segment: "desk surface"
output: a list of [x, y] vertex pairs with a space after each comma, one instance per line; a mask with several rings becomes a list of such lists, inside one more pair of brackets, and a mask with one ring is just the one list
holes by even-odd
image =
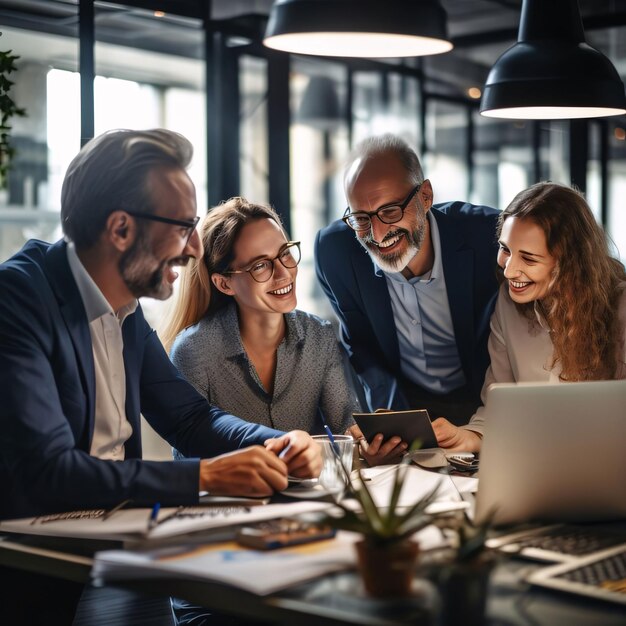
[[[135, 590], [166, 595], [176, 595], [225, 613], [270, 620], [277, 623], [319, 624], [322, 619], [325, 624], [360, 624], [380, 626], [408, 623], [419, 624], [432, 624], [433, 608], [438, 601], [435, 589], [427, 579], [416, 577], [413, 596], [407, 600], [385, 601], [366, 597], [355, 572], [341, 572], [268, 596], [258, 596], [223, 584], [206, 581], [187, 581], [178, 579], [136, 580], [115, 584]], [[626, 610], [616, 605], [532, 587], [523, 582], [524, 575], [538, 566], [530, 561], [512, 559], [499, 563], [492, 577], [487, 608], [488, 618], [486, 624], [503, 625], [587, 626], [592, 623], [607, 626], [623, 626], [626, 621]], [[77, 581], [88, 582], [92, 563], [86, 546], [54, 543], [49, 545], [42, 538], [5, 536], [0, 539], [0, 564]]]

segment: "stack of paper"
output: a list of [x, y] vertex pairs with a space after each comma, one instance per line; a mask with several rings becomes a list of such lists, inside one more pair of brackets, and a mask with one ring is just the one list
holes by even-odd
[[260, 551], [248, 549], [233, 542], [212, 544], [181, 546], [144, 551], [113, 550], [96, 553], [92, 577], [109, 581], [143, 578], [176, 578], [190, 580], [207, 580], [229, 584], [256, 594], [265, 595], [326, 574], [355, 567], [356, 555], [352, 544], [362, 536], [356, 534], [340, 532], [335, 538], [271, 551]]
[[[190, 580], [205, 580], [229, 584], [256, 594], [265, 595], [296, 585], [329, 573], [354, 568], [356, 564], [356, 553], [353, 543], [363, 538], [360, 534], [340, 531], [335, 538], [271, 551], [258, 551], [242, 547], [233, 542], [214, 544], [180, 546], [143, 551], [113, 550], [96, 553], [92, 576], [96, 579], [110, 581], [143, 578], [174, 578]], [[447, 545], [439, 528], [429, 526], [415, 535], [423, 550]]]
[[109, 517], [97, 517], [77, 519], [60, 519], [56, 521], [43, 521], [39, 518], [30, 518], [0, 521], [0, 532], [41, 535], [55, 537], [64, 537], [109, 540], [127, 542], [152, 540], [156, 541], [169, 538], [177, 538], [201, 531], [230, 527], [285, 516], [290, 516], [322, 510], [332, 505], [326, 503], [311, 501], [302, 501], [285, 504], [271, 504], [256, 506], [237, 505], [234, 502], [228, 505], [205, 506], [200, 511], [194, 506], [194, 516], [185, 515], [185, 510], [181, 509], [182, 516], [176, 515], [177, 508], [163, 508], [159, 511], [158, 520], [166, 520], [151, 529], [148, 527], [153, 509], [146, 508], [126, 509], [117, 511]]

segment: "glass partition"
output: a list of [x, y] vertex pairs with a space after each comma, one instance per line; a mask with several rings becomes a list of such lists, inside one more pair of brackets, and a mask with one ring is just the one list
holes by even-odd
[[331, 317], [330, 306], [317, 281], [314, 268], [313, 244], [316, 233], [343, 213], [345, 202], [342, 182], [343, 166], [349, 150], [348, 133], [345, 110], [346, 105], [347, 75], [345, 68], [333, 63], [304, 59], [293, 59], [290, 81], [292, 123], [290, 131], [291, 173], [291, 204], [292, 238], [301, 241], [302, 256], [298, 276], [298, 308], [326, 317]]
[[0, 260], [4, 260], [17, 251], [30, 237], [53, 241], [60, 237], [59, 213], [60, 203], [60, 180], [69, 161], [79, 148], [80, 124], [79, 103], [76, 77], [78, 44], [75, 38], [3, 27], [0, 45], [3, 50], [11, 50], [20, 57], [16, 62], [17, 70], [10, 77], [14, 84], [11, 94], [17, 105], [26, 108], [26, 116], [12, 119], [11, 143], [15, 150], [6, 190], [0, 190]]
[[425, 177], [431, 181], [434, 194], [434, 202], [439, 203], [453, 201], [468, 201], [469, 183], [469, 174], [467, 164], [467, 109], [463, 106], [429, 98], [426, 103], [426, 142], [427, 152], [421, 158]]

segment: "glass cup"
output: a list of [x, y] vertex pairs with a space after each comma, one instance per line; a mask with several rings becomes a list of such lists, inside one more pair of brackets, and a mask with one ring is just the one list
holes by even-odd
[[[338, 461], [332, 448], [332, 444], [328, 435], [314, 435], [313, 438], [321, 448], [323, 465], [319, 478], [319, 483], [326, 489], [330, 491], [337, 491], [346, 487], [346, 475], [339, 465]], [[334, 441], [342, 463], [348, 475], [350, 474], [352, 468], [354, 440], [352, 436], [346, 435], [334, 435]]]

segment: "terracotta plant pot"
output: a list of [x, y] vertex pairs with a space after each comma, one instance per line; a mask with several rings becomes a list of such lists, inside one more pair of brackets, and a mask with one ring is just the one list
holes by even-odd
[[373, 543], [365, 539], [356, 543], [359, 571], [368, 594], [375, 597], [400, 597], [410, 595], [419, 548], [417, 542], [409, 540], [382, 545]]

